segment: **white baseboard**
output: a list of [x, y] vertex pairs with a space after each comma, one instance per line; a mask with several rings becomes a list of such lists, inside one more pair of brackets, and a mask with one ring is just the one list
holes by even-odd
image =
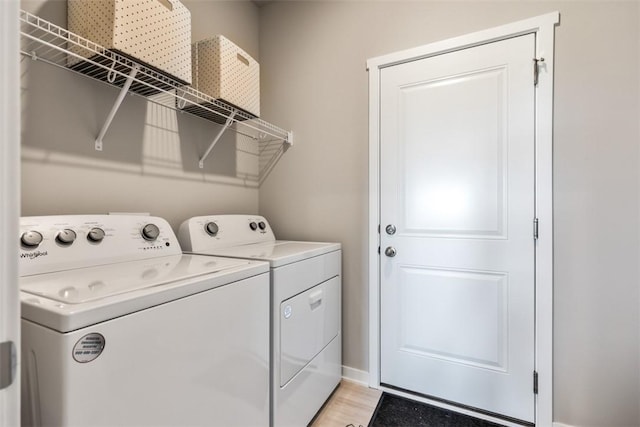
[[557, 422], [553, 422], [553, 427], [575, 427], [570, 425]]
[[342, 365], [342, 377], [347, 380], [362, 384], [363, 385], [369, 387], [369, 372]]

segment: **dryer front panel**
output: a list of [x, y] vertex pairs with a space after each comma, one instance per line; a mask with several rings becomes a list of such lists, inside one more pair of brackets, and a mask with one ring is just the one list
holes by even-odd
[[317, 355], [338, 335], [340, 327], [340, 277], [335, 277], [284, 301], [280, 305], [280, 386], [282, 387], [301, 370]]

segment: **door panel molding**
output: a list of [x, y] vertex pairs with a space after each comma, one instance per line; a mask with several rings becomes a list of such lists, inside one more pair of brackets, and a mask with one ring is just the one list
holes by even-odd
[[[399, 205], [400, 231], [410, 230], [414, 233], [426, 236], [506, 239], [506, 211], [507, 205], [505, 172], [506, 168], [507, 110], [507, 66], [501, 66], [482, 69], [437, 79], [401, 86], [399, 96], [399, 114], [408, 133], [424, 133], [428, 130], [443, 137], [450, 127], [446, 118], [460, 108], [451, 92], [465, 94], [469, 100], [466, 107], [474, 111], [475, 116], [482, 112], [470, 126], [465, 126], [464, 120], [456, 123], [456, 141], [447, 140], [448, 145], [421, 144], [417, 146], [402, 146], [413, 151], [414, 155], [407, 155], [406, 149], [398, 154], [407, 167], [399, 189], [406, 205]], [[454, 172], [458, 177], [454, 188], [449, 184], [445, 189], [437, 185], [424, 188], [421, 184], [413, 188], [412, 183], [422, 183], [435, 173], [439, 176], [450, 176]], [[487, 123], [492, 137], [486, 140], [474, 140], [480, 136], [477, 127], [482, 123]], [[454, 160], [461, 164], [462, 174], [449, 170], [443, 159]], [[468, 195], [481, 188], [483, 194], [491, 196], [484, 200], [469, 200]], [[497, 170], [496, 175], [487, 176], [484, 169], [478, 170], [479, 163]], [[426, 94], [433, 94], [434, 102], [424, 102]], [[469, 204], [477, 208], [473, 216], [469, 216]], [[437, 160], [428, 161], [432, 156], [434, 149], [438, 152]], [[449, 97], [438, 96], [445, 91], [449, 92]], [[405, 196], [411, 194], [421, 194], [419, 198]], [[492, 109], [491, 105], [498, 105], [498, 109]], [[415, 149], [422, 155], [415, 156]], [[421, 114], [410, 114], [418, 110]], [[491, 126], [499, 122], [499, 127]]]
[[[535, 369], [538, 373], [538, 390], [535, 413], [536, 425], [545, 426], [552, 425], [553, 385], [552, 359], [553, 351], [553, 314], [552, 310], [553, 292], [553, 277], [552, 262], [553, 258], [552, 187], [552, 152], [554, 41], [555, 26], [559, 23], [560, 13], [555, 12], [442, 41], [369, 59], [366, 64], [369, 74], [369, 243], [369, 386], [381, 389], [380, 374], [380, 257], [378, 250], [380, 243], [379, 226], [380, 222], [380, 74], [382, 69], [404, 63], [527, 34], [536, 34], [536, 58], [545, 57], [545, 67], [541, 67], [535, 92], [535, 216], [539, 221], [539, 234], [535, 244], [536, 256]], [[482, 418], [487, 418], [481, 414], [474, 414]]]
[[[437, 358], [464, 365], [478, 367], [503, 373], [508, 372], [507, 359], [508, 336], [507, 329], [507, 312], [508, 274], [504, 272], [489, 272], [477, 270], [407, 266], [399, 265], [400, 274], [404, 277], [399, 286], [408, 287], [415, 286], [415, 293], [421, 298], [401, 298], [399, 310], [406, 313], [406, 323], [401, 322], [399, 335], [402, 339], [398, 344], [399, 350], [422, 356]], [[441, 326], [442, 312], [438, 313], [438, 302], [443, 300], [447, 301], [446, 323], [450, 329], [443, 331]], [[440, 315], [420, 324], [409, 320], [424, 313]], [[491, 326], [491, 334], [479, 334], [478, 322], [484, 322]], [[411, 280], [411, 276], [417, 277], [419, 282], [422, 276], [430, 276], [433, 280], [427, 285]], [[410, 329], [420, 329], [422, 342], [413, 342], [407, 337], [415, 337], [417, 333], [411, 333]], [[495, 309], [485, 311], [483, 302]], [[451, 336], [464, 337], [465, 339], [449, 340]], [[479, 342], [485, 343], [478, 352]]]

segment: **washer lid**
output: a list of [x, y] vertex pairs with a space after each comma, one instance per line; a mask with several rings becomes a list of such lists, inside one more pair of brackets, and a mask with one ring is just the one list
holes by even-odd
[[313, 242], [295, 241], [274, 241], [269, 242], [228, 247], [199, 252], [206, 255], [215, 255], [227, 257], [251, 259], [256, 260], [268, 261], [273, 268], [321, 255], [341, 249], [340, 243]]
[[269, 264], [265, 262], [193, 255], [173, 255], [171, 256], [42, 274], [20, 278], [21, 315], [23, 319], [31, 321], [60, 332], [68, 332], [133, 313], [223, 286], [232, 286], [245, 279], [262, 277], [265, 285], [269, 285], [268, 278]]
[[239, 266], [246, 265], [247, 261], [235, 259], [197, 257], [184, 255], [173, 255], [164, 257], [70, 270], [24, 277], [20, 279], [20, 289], [24, 292], [66, 304], [79, 304], [91, 302], [138, 290], [157, 287], [178, 281], [216, 273]]

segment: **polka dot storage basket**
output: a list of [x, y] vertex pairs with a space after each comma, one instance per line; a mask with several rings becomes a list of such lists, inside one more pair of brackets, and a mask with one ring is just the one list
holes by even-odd
[[259, 65], [253, 58], [227, 38], [221, 35], [217, 35], [212, 38], [192, 43], [192, 58], [193, 80], [192, 85], [196, 90], [240, 109], [258, 118], [260, 114], [260, 96]]
[[[177, 0], [68, 0], [68, 27], [69, 31], [142, 64], [185, 85], [191, 84], [192, 75], [191, 64], [191, 15], [188, 9]], [[80, 71], [87, 68], [83, 66], [81, 59], [70, 56], [67, 65]], [[88, 50], [77, 50], [77, 54], [89, 58], [91, 54]], [[105, 58], [96, 57], [91, 60], [104, 62]]]

